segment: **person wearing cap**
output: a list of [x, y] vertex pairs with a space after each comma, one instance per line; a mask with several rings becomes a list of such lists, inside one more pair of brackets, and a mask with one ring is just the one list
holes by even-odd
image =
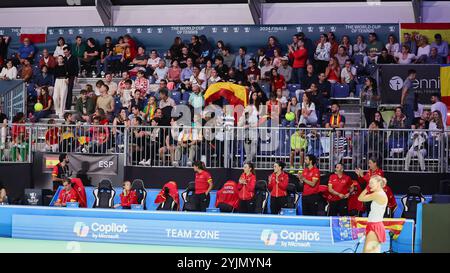
[[283, 56], [281, 59], [281, 65], [278, 67], [277, 72], [284, 77], [284, 78], [287, 83], [291, 81], [293, 70], [293, 68], [288, 64], [289, 62], [289, 60], [287, 56]]
[[449, 47], [448, 42], [442, 40], [442, 38], [441, 34], [438, 33], [434, 35], [435, 40], [436, 41], [431, 44], [431, 48], [436, 48], [437, 50], [437, 54], [445, 60], [446, 60], [449, 53]]

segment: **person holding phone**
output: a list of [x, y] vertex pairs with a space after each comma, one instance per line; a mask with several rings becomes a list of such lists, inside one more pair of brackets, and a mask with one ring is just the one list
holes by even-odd
[[123, 184], [123, 190], [121, 194], [120, 195], [120, 200], [121, 200], [120, 204], [118, 204], [114, 205], [114, 208], [118, 208], [120, 206], [124, 209], [131, 209], [131, 205], [134, 204], [138, 204], [137, 197], [135, 190], [132, 190], [132, 185], [130, 181], [125, 181]]

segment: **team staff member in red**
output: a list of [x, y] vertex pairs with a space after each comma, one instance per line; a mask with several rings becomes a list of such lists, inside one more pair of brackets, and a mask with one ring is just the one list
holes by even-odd
[[120, 206], [124, 209], [131, 209], [131, 205], [134, 204], [138, 204], [136, 191], [132, 190], [132, 185], [130, 181], [125, 181], [123, 184], [123, 190], [121, 194], [120, 195], [120, 200], [121, 200], [120, 204], [116, 204], [114, 207], [116, 208]]
[[323, 213], [319, 213], [319, 208], [322, 197], [320, 193], [320, 173], [319, 169], [315, 166], [316, 162], [316, 157], [313, 155], [307, 155], [305, 158], [305, 163], [307, 167], [303, 171], [298, 173], [298, 177], [301, 183], [305, 184], [304, 185], [302, 197], [302, 214], [307, 215], [316, 216]]
[[65, 178], [64, 180], [63, 178], [63, 187], [64, 187], [61, 191], [55, 204], [55, 206], [60, 207], [65, 207], [67, 202], [79, 202], [79, 198], [78, 194], [75, 189], [72, 188], [72, 184], [69, 178]]
[[230, 180], [229, 179], [217, 193], [216, 198], [216, 202], [215, 204], [216, 208], [220, 208], [221, 213], [222, 212], [233, 212], [238, 210], [239, 204], [239, 197], [238, 184], [234, 181]]
[[286, 205], [287, 199], [287, 194], [286, 190], [289, 182], [289, 178], [288, 173], [284, 172], [285, 162], [277, 161], [273, 167], [274, 171], [269, 177], [269, 181], [268, 188], [270, 192], [271, 197], [270, 202], [270, 206], [271, 214], [279, 214], [280, 210]]
[[365, 210], [365, 208], [364, 203], [358, 200], [358, 198], [362, 191], [360, 184], [357, 181], [353, 180], [352, 187], [349, 198], [348, 199], [348, 208], [349, 216], [355, 216], [360, 217]]
[[239, 179], [239, 183], [237, 187], [239, 191], [239, 213], [246, 213], [253, 212], [253, 208], [251, 206], [252, 201], [254, 196], [256, 180], [256, 176], [254, 171], [254, 167], [253, 163], [246, 163], [243, 168], [243, 172]]
[[365, 183], [366, 189], [371, 190], [368, 186], [371, 177], [375, 175], [379, 176], [384, 177], [384, 172], [379, 168], [377, 163], [377, 159], [373, 157], [371, 157], [368, 164], [369, 168], [368, 172], [364, 175], [362, 170], [359, 168], [356, 169], [355, 172], [357, 174], [359, 183]]
[[330, 175], [328, 183], [328, 190], [330, 194], [329, 197], [328, 216], [348, 216], [348, 199], [353, 189], [352, 186], [352, 181], [350, 177], [343, 173], [343, 164], [339, 163], [335, 167], [335, 174]]
[[209, 206], [210, 202], [210, 194], [209, 194], [213, 187], [213, 181], [209, 172], [206, 171], [203, 161], [195, 161], [193, 164], [193, 169], [195, 173], [195, 195], [196, 195], [198, 211], [203, 211], [204, 213]]
[[59, 155], [59, 164], [55, 165], [52, 172], [53, 190], [55, 193], [59, 186], [63, 184], [64, 179], [70, 176], [68, 162], [69, 164], [69, 159], [67, 154], [64, 153]]

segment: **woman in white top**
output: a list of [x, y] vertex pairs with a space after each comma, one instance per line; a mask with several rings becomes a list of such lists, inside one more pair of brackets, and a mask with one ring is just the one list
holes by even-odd
[[417, 52], [417, 56], [418, 58], [423, 57], [429, 56], [430, 54], [431, 48], [429, 44], [428, 45], [428, 40], [426, 36], [421, 36], [419, 40]]
[[64, 56], [64, 52], [63, 49], [66, 45], [67, 46], [63, 37], [59, 37], [57, 41], [57, 45], [53, 54], [54, 57], [56, 58], [61, 55], [62, 56]]
[[211, 75], [207, 82], [207, 87], [208, 87], [213, 84], [218, 82], [222, 80], [221, 79], [219, 75], [218, 77], [218, 73], [216, 69], [214, 68], [212, 68], [211, 73]]
[[365, 235], [366, 236], [363, 253], [380, 253], [381, 249], [381, 244], [385, 242], [386, 240], [385, 228], [383, 222], [383, 218], [386, 208], [388, 201], [387, 196], [383, 189], [387, 182], [385, 178], [375, 175], [370, 178], [368, 187], [369, 191], [367, 188], [362, 191], [358, 198], [358, 201], [363, 202], [371, 202], [371, 207], [367, 223]]
[[17, 78], [17, 68], [14, 66], [12, 61], [10, 60], [8, 60], [6, 64], [6, 67], [3, 68], [0, 74], [0, 80], [12, 80]]
[[356, 42], [353, 46], [353, 54], [359, 54], [366, 55], [367, 49], [367, 45], [368, 44], [364, 43], [364, 38], [362, 35], [358, 35], [357, 38]]
[[303, 101], [301, 107], [301, 114], [299, 122], [299, 124], [311, 125], [315, 125], [317, 122], [317, 116], [315, 108], [315, 104], [311, 101], [310, 94], [308, 93], [304, 93], [303, 96]]
[[331, 45], [328, 41], [328, 36], [323, 33], [320, 35], [320, 39], [318, 45], [317, 45], [314, 57], [316, 61], [316, 66], [317, 64], [316, 71], [319, 73], [323, 73], [328, 65], [328, 63], [330, 59], [331, 49]]
[[416, 56], [415, 55], [410, 53], [410, 49], [409, 48], [407, 45], [403, 45], [402, 47], [402, 51], [395, 54], [394, 56], [397, 60], [399, 65], [400, 64], [411, 64], [416, 58]]
[[395, 54], [395, 53], [399, 52], [399, 43], [396, 42], [395, 36], [391, 34], [388, 38], [388, 43], [386, 45], [386, 49], [388, 50], [388, 54], [392, 55], [393, 57]]

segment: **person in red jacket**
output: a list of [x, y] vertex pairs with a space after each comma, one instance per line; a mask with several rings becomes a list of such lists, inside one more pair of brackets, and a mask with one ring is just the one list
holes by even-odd
[[55, 204], [55, 206], [60, 207], [65, 207], [67, 202], [79, 202], [79, 197], [77, 192], [73, 189], [72, 184], [69, 178], [65, 178], [63, 181], [63, 188], [61, 191]]
[[308, 57], [308, 53], [306, 48], [304, 47], [304, 43], [305, 44], [303, 39], [299, 39], [298, 43], [296, 44], [298, 45], [297, 49], [294, 49], [291, 44], [288, 47], [289, 51], [289, 55], [288, 55], [291, 60], [293, 59], [293, 63], [292, 67], [293, 67], [292, 81], [295, 83], [301, 83], [303, 79], [305, 74], [306, 62]]
[[174, 181], [168, 181], [163, 187], [155, 199], [155, 204], [159, 204], [165, 202], [167, 198], [166, 192], [167, 192], [169, 196], [173, 199], [177, 206], [176, 210], [179, 210], [180, 206], [179, 195], [177, 183]]
[[289, 182], [289, 178], [288, 173], [284, 172], [285, 162], [277, 161], [273, 167], [274, 171], [269, 177], [269, 181], [268, 188], [270, 192], [271, 197], [270, 202], [270, 206], [271, 214], [278, 214], [285, 205], [287, 201], [287, 194], [286, 190]]
[[203, 211], [204, 213], [209, 206], [210, 202], [210, 194], [209, 194], [213, 187], [213, 181], [211, 175], [205, 169], [204, 163], [201, 161], [195, 161], [193, 164], [193, 169], [195, 173], [195, 194], [197, 201], [198, 207], [198, 211]]
[[239, 179], [238, 189], [239, 193], [239, 213], [248, 213], [253, 211], [253, 208], [251, 208], [251, 203], [253, 199], [255, 192], [256, 176], [254, 171], [254, 167], [253, 163], [246, 163], [243, 168], [243, 172]]
[[353, 180], [352, 183], [352, 189], [349, 196], [348, 201], [348, 210], [349, 216], [355, 216], [360, 217], [365, 210], [365, 208], [364, 203], [358, 200], [358, 196], [361, 194], [362, 190], [360, 185], [357, 181]]
[[391, 218], [395, 217], [394, 216], [394, 213], [397, 207], [397, 203], [394, 195], [390, 187], [385, 184], [385, 185], [383, 188], [383, 189], [386, 194], [388, 198], [388, 202], [386, 212], [384, 217]]
[[377, 175], [384, 177], [384, 172], [379, 168], [377, 163], [377, 159], [373, 157], [371, 157], [368, 164], [369, 168], [368, 172], [364, 175], [363, 171], [359, 168], [358, 167], [355, 171], [358, 177], [358, 181], [361, 185], [365, 183], [365, 185], [369, 192], [370, 188], [369, 187], [369, 181], [372, 176]]
[[342, 164], [338, 163], [335, 167], [335, 173], [329, 176], [328, 187], [330, 194], [328, 201], [329, 205], [328, 210], [328, 216], [348, 216], [348, 198], [350, 195], [352, 188], [352, 181], [350, 177], [343, 173], [344, 168]]
[[230, 180], [229, 179], [217, 193], [215, 207], [220, 209], [221, 212], [233, 212], [237, 210], [239, 206], [239, 197], [238, 184], [234, 181]]
[[132, 190], [132, 185], [130, 181], [125, 181], [123, 184], [123, 190], [121, 194], [120, 195], [120, 200], [121, 200], [120, 204], [116, 204], [114, 207], [116, 208], [120, 206], [124, 209], [131, 209], [131, 205], [134, 204], [138, 204], [136, 191]]
[[320, 171], [315, 165], [317, 160], [315, 156], [310, 154], [305, 157], [305, 163], [307, 167], [303, 171], [299, 171], [298, 176], [300, 183], [304, 183], [304, 187], [302, 197], [302, 209], [303, 215], [309, 215], [316, 216], [323, 213], [319, 210], [322, 199], [320, 192]]

